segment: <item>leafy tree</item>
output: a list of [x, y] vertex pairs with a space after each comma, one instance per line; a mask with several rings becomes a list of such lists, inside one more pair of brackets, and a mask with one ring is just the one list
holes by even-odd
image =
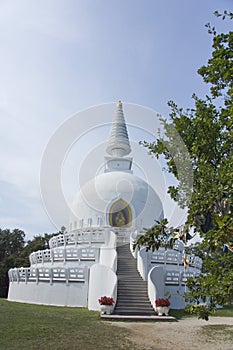
[[15, 267], [29, 266], [29, 255], [35, 251], [47, 249], [49, 240], [54, 234], [47, 234], [34, 236], [34, 238], [26, 243], [25, 240], [25, 233], [19, 229], [15, 229], [11, 231], [8, 229], [0, 230], [0, 297], [7, 298], [9, 284], [8, 273], [8, 269]]
[[7, 295], [9, 282], [8, 279], [8, 270], [15, 266], [20, 266], [21, 261], [20, 255], [24, 248], [25, 243], [24, 238], [25, 240], [25, 233], [21, 230], [15, 228], [12, 232], [8, 229], [2, 230], [0, 228], [0, 297], [6, 297]]
[[193, 244], [191, 244], [185, 247], [185, 252], [190, 255], [192, 254], [196, 256], [199, 256], [202, 260], [206, 260], [205, 259], [207, 255], [207, 252], [205, 251], [203, 246], [202, 246], [201, 242], [197, 242]]
[[[202, 99], [193, 94], [194, 108], [186, 110], [180, 108], [173, 102], [168, 102], [171, 109], [170, 120], [161, 119], [164, 126], [165, 134], [160, 134], [155, 142], [149, 143], [145, 141], [141, 143], [147, 148], [152, 156], [165, 158], [167, 166], [167, 171], [173, 174], [177, 180], [177, 185], [169, 187], [170, 196], [182, 206], [188, 206], [188, 215], [186, 225], [193, 228], [195, 232], [199, 232], [202, 238], [201, 248], [206, 252], [202, 275], [188, 281], [189, 292], [186, 296], [186, 300], [192, 303], [188, 310], [197, 313], [199, 317], [207, 319], [209, 315], [215, 308], [217, 304], [222, 305], [233, 300], [233, 253], [229, 250], [224, 253], [223, 246], [233, 246], [233, 174], [232, 170], [233, 156], [233, 32], [219, 33], [207, 23], [208, 32], [213, 36], [212, 57], [208, 60], [208, 64], [200, 68], [198, 72], [210, 87], [209, 95]], [[222, 15], [216, 11], [215, 15], [223, 19], [227, 17], [233, 19], [233, 14], [226, 11]], [[176, 136], [177, 131], [182, 139], [188, 152], [189, 157]], [[147, 239], [148, 247], [151, 247], [151, 235], [147, 232]], [[200, 303], [208, 301], [207, 306]], [[138, 245], [142, 238], [139, 238]]]
[[35, 235], [33, 239], [28, 241], [23, 250], [20, 256], [23, 262], [23, 266], [29, 266], [29, 255], [33, 252], [40, 250], [44, 250], [49, 248], [49, 239], [55, 234], [49, 234], [45, 233], [44, 235]]
[[25, 242], [24, 240], [25, 238], [25, 234], [22, 230], [16, 229], [15, 228], [12, 232], [8, 229], [2, 230], [0, 228], [0, 260], [3, 260], [4, 258], [14, 254], [19, 254], [22, 250], [24, 246]]

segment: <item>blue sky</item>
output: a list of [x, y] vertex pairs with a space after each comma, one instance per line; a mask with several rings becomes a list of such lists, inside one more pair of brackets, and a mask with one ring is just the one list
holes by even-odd
[[205, 27], [205, 23], [210, 22], [220, 31], [229, 31], [231, 22], [218, 20], [213, 15], [214, 10], [233, 10], [232, 0], [103, 0], [20, 0], [0, 0], [0, 7], [0, 138], [1, 142], [0, 153], [0, 227], [7, 228], [19, 227], [27, 233], [28, 237], [37, 234], [56, 231], [46, 214], [41, 200], [39, 178], [41, 160], [48, 141], [59, 126], [70, 116], [91, 106], [122, 100], [151, 108], [166, 116], [169, 112], [167, 101], [173, 100], [180, 106], [189, 108], [192, 104], [191, 95], [195, 92], [201, 97], [208, 91], [196, 71], [201, 65], [206, 64], [211, 52], [211, 38]]

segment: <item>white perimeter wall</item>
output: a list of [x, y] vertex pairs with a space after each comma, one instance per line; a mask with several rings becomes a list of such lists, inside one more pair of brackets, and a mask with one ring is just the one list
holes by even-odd
[[30, 282], [26, 283], [22, 282], [11, 282], [9, 287], [8, 300], [13, 301], [37, 304], [52, 305], [59, 306], [82, 307], [87, 307], [87, 302], [88, 288], [86, 282], [82, 282], [72, 283], [68, 284], [60, 282], [54, 282], [51, 286], [49, 282], [39, 282], [38, 284], [34, 282]]

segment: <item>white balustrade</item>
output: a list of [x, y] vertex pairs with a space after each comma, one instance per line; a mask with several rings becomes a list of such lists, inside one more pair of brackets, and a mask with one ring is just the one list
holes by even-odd
[[94, 228], [90, 227], [92, 228], [81, 229], [77, 229], [65, 234], [60, 234], [51, 238], [49, 241], [49, 245], [51, 249], [53, 248], [65, 246], [69, 245], [86, 244], [105, 244], [106, 242], [107, 234], [108, 230], [105, 228]]
[[53, 261], [65, 261], [65, 249], [62, 248], [58, 249], [60, 248], [57, 248], [53, 249]]
[[67, 269], [62, 267], [56, 267], [50, 270], [52, 270], [52, 280], [55, 281], [66, 281], [67, 279]]
[[91, 248], [87, 247], [89, 248], [80, 248], [80, 260], [83, 261], [96, 261], [97, 259], [97, 250], [95, 248]]
[[184, 285], [186, 284], [188, 278], [197, 276], [198, 274], [198, 273], [191, 271], [185, 271], [181, 273], [181, 284]]
[[182, 253], [184, 250], [184, 243], [182, 241], [178, 240], [176, 240], [173, 246], [173, 249]]
[[167, 250], [165, 253], [165, 257], [167, 265], [168, 264], [177, 264], [179, 265], [182, 261], [182, 254], [172, 250]]
[[79, 267], [74, 267], [76, 268], [69, 268], [68, 271], [68, 281], [73, 282], [77, 282], [77, 281], [81, 282], [85, 282], [86, 279], [87, 281], [87, 269]]
[[151, 263], [160, 263], [164, 264], [166, 260], [165, 250], [159, 250], [161, 249], [157, 250], [153, 252], [152, 251], [151, 259]]
[[98, 262], [99, 258], [99, 252], [100, 248], [92, 247], [75, 247], [69, 246], [65, 248], [59, 248], [47, 249], [43, 251], [39, 251], [31, 253], [30, 256], [30, 261], [31, 265], [34, 265], [47, 263], [51, 262], [52, 263], [58, 261], [79, 261], [94, 262]]
[[43, 259], [42, 250], [41, 252], [40, 250], [36, 252], [36, 259], [38, 263], [43, 263]]
[[165, 281], [165, 285], [185, 285], [187, 281], [188, 278], [197, 276], [199, 274], [198, 272], [187, 270], [189, 271], [181, 271], [183, 272], [176, 270], [167, 270], [164, 275]]
[[51, 269], [49, 268], [40, 267], [38, 268], [38, 272], [39, 280], [41, 281], [45, 281], [50, 280], [51, 273]]
[[51, 260], [51, 254], [52, 256], [51, 251], [50, 249], [47, 249], [42, 251], [43, 258], [43, 262], [50, 262]]
[[67, 247], [66, 250], [66, 261], [71, 261], [80, 260], [80, 249], [69, 247]]
[[39, 278], [39, 273], [38, 268], [36, 268], [30, 267], [30, 273], [29, 280], [32, 281], [36, 281], [38, 284]]
[[[165, 264], [184, 265], [184, 250], [182, 253], [177, 249], [178, 250], [170, 249], [166, 250], [163, 248], [158, 248], [160, 249], [153, 251], [155, 252], [151, 252], [151, 256], [150, 260], [151, 264], [151, 268], [155, 264]], [[187, 255], [188, 265], [195, 268], [200, 270], [202, 267], [202, 259], [199, 257], [192, 254], [191, 255]]]
[[168, 285], [179, 285], [180, 283], [180, 271], [174, 271], [176, 270], [172, 271], [168, 270], [165, 273], [165, 284]]
[[44, 282], [50, 282], [50, 284], [57, 282], [66, 282], [67, 284], [70, 282], [88, 282], [88, 266], [82, 267], [75, 267], [69, 268], [59, 267], [49, 268], [45, 267], [27, 268], [18, 268], [10, 269], [8, 274], [10, 282], [24, 282], [26, 283], [36, 281], [37, 283]]

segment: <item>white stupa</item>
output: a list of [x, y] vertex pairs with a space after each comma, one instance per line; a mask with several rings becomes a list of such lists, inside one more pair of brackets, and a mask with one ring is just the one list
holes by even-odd
[[[81, 307], [87, 307], [91, 310], [100, 310], [99, 298], [106, 295], [115, 299], [116, 312], [121, 313], [127, 312], [150, 312], [148, 307], [143, 311], [140, 304], [135, 304], [135, 299], [140, 301], [147, 294], [147, 302], [153, 311], [155, 298], [164, 297], [166, 292], [170, 292], [172, 308], [181, 308], [185, 305], [182, 299], [186, 278], [200, 273], [201, 263], [199, 258], [192, 256], [188, 257], [190, 266], [184, 266], [184, 244], [178, 241], [174, 248], [166, 251], [162, 248], [155, 252], [147, 251], [143, 246], [139, 251], [133, 252], [132, 246], [136, 236], [143, 233], [142, 228], [150, 228], [155, 224], [155, 220], [163, 219], [163, 208], [161, 200], [152, 187], [142, 179], [134, 175], [132, 169], [133, 159], [129, 156], [131, 149], [121, 102], [119, 100], [106, 149], [105, 168], [104, 172], [85, 184], [74, 198], [67, 232], [52, 237], [49, 242], [49, 249], [33, 252], [30, 256], [30, 267], [13, 268], [9, 270], [9, 287], [8, 300], [22, 302], [50, 305]], [[123, 296], [122, 306], [128, 300], [128, 310], [122, 310], [120, 296]], [[124, 266], [131, 260], [129, 267]], [[123, 288], [119, 282], [123, 280]]]
[[151, 186], [143, 180], [133, 174], [132, 167], [133, 159], [125, 156], [130, 155], [131, 149], [121, 103], [119, 100], [114, 119], [106, 150], [109, 155], [105, 157], [105, 169], [104, 173], [96, 177], [84, 185], [75, 197], [70, 220], [69, 231], [75, 229], [88, 226], [99, 226], [128, 228], [131, 230], [140, 230], [144, 227], [148, 228], [154, 225], [156, 220], [160, 220], [163, 216], [163, 207], [159, 197]]

